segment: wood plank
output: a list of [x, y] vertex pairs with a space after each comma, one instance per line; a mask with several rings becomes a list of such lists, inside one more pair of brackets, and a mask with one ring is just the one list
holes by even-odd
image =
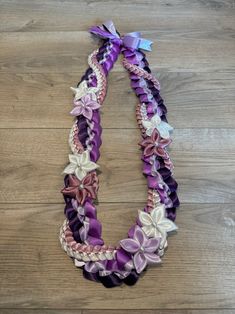
[[[80, 310], [59, 309], [53, 310], [55, 309], [20, 309], [20, 314], [126, 314], [127, 310], [86, 310], [78, 311]], [[166, 310], [163, 309], [159, 310], [144, 310], [145, 314], [234, 314], [234, 310], [232, 309], [206, 309], [187, 310], [189, 309], [183, 310], [179, 310], [175, 309], [171, 310]], [[0, 309], [0, 313], [3, 314], [17, 314], [19, 313], [19, 309]], [[133, 314], [142, 314], [143, 310], [138, 310], [134, 309], [136, 310], [129, 310], [128, 309], [128, 313]]]
[[91, 25], [98, 24], [112, 17], [119, 30], [126, 32], [140, 30], [158, 29], [159, 33], [167, 31], [173, 34], [180, 29], [182, 34], [187, 34], [191, 32], [193, 36], [201, 35], [207, 30], [213, 29], [218, 31], [214, 35], [219, 37], [219, 29], [228, 31], [234, 29], [233, 16], [234, 8], [234, 4], [232, 0], [216, 1], [186, 1], [182, 0], [154, 1], [149, 0], [145, 1], [139, 0], [135, 2], [135, 12], [138, 12], [138, 20], [133, 12], [133, 4], [125, 1], [120, 1], [117, 9], [115, 1], [108, 1], [68, 0], [63, 1], [57, 0], [37, 1], [21, 0], [20, 3], [16, 0], [6, 1], [1, 0], [0, 18], [1, 22], [0, 31], [21, 31], [25, 32], [44, 31], [68, 31], [87, 30]]
[[[97, 48], [97, 40], [92, 38], [87, 32], [20, 32], [0, 33], [0, 42], [1, 46], [0, 57], [0, 72], [5, 72], [14, 73], [18, 72], [23, 73], [42, 73], [61, 72], [84, 71], [86, 67], [86, 61], [87, 55]], [[157, 31], [146, 31], [146, 37], [157, 43], [152, 52], [148, 57], [150, 64], [153, 69], [162, 69], [177, 72], [185, 71], [206, 72], [212, 70], [234, 72], [235, 56], [232, 52], [235, 50], [235, 42], [230, 39], [224, 38], [220, 40], [207, 38], [208, 39], [192, 38], [194, 39], [182, 38], [176, 40], [173, 38], [168, 38], [167, 35], [159, 38]], [[124, 71], [120, 63], [116, 64], [115, 71]]]
[[[82, 310], [77, 309], [79, 310], [56, 309], [17, 309], [19, 308], [15, 309], [10, 308], [6, 309], [0, 309], [0, 313], [3, 314], [19, 314], [19, 310], [20, 312], [20, 314], [83, 314], [82, 311]], [[167, 312], [166, 314], [168, 314]], [[188, 314], [187, 312], [186, 314]], [[230, 314], [229, 312], [228, 314]]]
[[[144, 310], [145, 314], [234, 314], [234, 309], [198, 309], [192, 310], [188, 309], [184, 310], [179, 310], [175, 309], [171, 310], [162, 309], [158, 310]], [[103, 314], [101, 313], [108, 314], [127, 314], [126, 310], [85, 310], [84, 309], [83, 314]], [[142, 314], [143, 310], [128, 310], [128, 313], [132, 314], [136, 313], [137, 314]]]
[[[64, 309], [60, 310], [56, 309], [20, 309], [20, 314], [83, 314], [82, 311], [83, 310], [70, 310]], [[19, 310], [18, 308], [16, 309], [8, 308], [10, 309], [0, 309], [0, 313], [3, 314], [19, 314]], [[167, 312], [166, 314], [168, 314]], [[187, 312], [186, 314], [188, 314]], [[218, 314], [220, 314], [219, 312]], [[229, 312], [228, 314], [230, 314]]]
[[[34, 130], [21, 129], [9, 130], [1, 130], [0, 146], [2, 147], [0, 169], [2, 179], [0, 185], [0, 199], [1, 203], [10, 202], [18, 202], [35, 203], [46, 202], [53, 203], [63, 201], [59, 191], [61, 189], [63, 179], [61, 173], [67, 163], [67, 158], [69, 151], [67, 142], [68, 130], [53, 129], [49, 130], [44, 129]], [[179, 184], [179, 195], [182, 202], [191, 203], [228, 203], [235, 202], [234, 187], [235, 154], [234, 149], [235, 129], [179, 129], [175, 131], [170, 154], [175, 164], [175, 177]], [[101, 148], [101, 157], [98, 163], [102, 172], [100, 176], [100, 189], [97, 198], [102, 202], [123, 202], [144, 201], [146, 197], [146, 181], [141, 171], [140, 151], [137, 144], [140, 139], [139, 131], [131, 129], [105, 129], [102, 136], [103, 144]]]
[[[234, 244], [235, 206], [234, 183], [235, 158], [234, 85], [235, 81], [234, 0], [167, 0], [155, 1], [151, 0], [119, 1], [117, 5], [116, 1], [70, 0], [0, 0], [0, 172], [1, 176], [0, 191], [0, 314], [102, 314], [146, 313], [152, 314], [235, 314], [235, 248]], [[72, 120], [68, 113], [72, 97], [68, 87], [76, 83], [87, 67], [87, 56], [99, 43], [89, 35], [88, 28], [112, 17], [120, 32], [141, 30], [144, 37], [154, 41], [153, 52], [147, 55], [152, 70], [160, 80], [164, 99], [169, 110], [169, 122], [176, 128], [170, 153], [175, 165], [175, 177], [179, 184], [179, 195], [182, 205], [177, 217], [177, 223], [180, 227], [177, 235], [169, 238], [169, 249], [165, 255], [162, 267], [150, 268], [134, 288], [124, 287], [108, 290], [97, 284], [86, 281], [60, 247], [57, 234], [63, 219], [63, 201], [59, 192], [64, 177], [60, 175], [67, 161], [68, 148], [67, 137]], [[146, 196], [146, 182], [141, 172], [140, 152], [137, 146], [140, 136], [136, 128], [135, 111], [136, 100], [120, 60], [110, 74], [108, 95], [102, 110], [103, 141], [100, 165], [99, 218], [103, 223], [103, 235], [105, 240], [114, 244], [124, 237], [129, 227], [135, 219], [137, 210], [143, 207]]]
[[[0, 128], [59, 128], [70, 127], [72, 122], [72, 118], [68, 113], [71, 108], [72, 96], [69, 86], [73, 86], [79, 81], [82, 73], [76, 73], [27, 74], [21, 73], [14, 74], [10, 73], [0, 75]], [[162, 89], [161, 93], [164, 98], [169, 111], [168, 116], [170, 123], [176, 128], [235, 128], [235, 107], [234, 103], [235, 93], [234, 89], [235, 81], [235, 74], [227, 72], [194, 73], [186, 72], [159, 72], [154, 71], [161, 83]], [[106, 99], [102, 107], [102, 126], [105, 128], [136, 128], [135, 108], [137, 100], [132, 91], [127, 73], [115, 73], [111, 72], [109, 78], [109, 87]]]
[[[58, 240], [58, 229], [63, 220], [63, 206], [59, 204], [1, 204], [0, 237], [1, 259], [0, 268], [1, 282], [0, 307], [9, 308], [88, 309], [209, 309], [235, 308], [234, 272], [230, 271], [235, 267], [234, 232], [234, 204], [184, 204], [178, 213], [177, 222], [179, 229], [178, 234], [169, 238], [169, 249], [164, 257], [163, 266], [150, 268], [134, 288], [124, 286], [109, 290], [104, 288], [100, 285], [83, 279], [80, 270], [76, 270], [72, 262], [61, 249]], [[124, 237], [129, 227], [135, 219], [137, 211], [144, 203], [120, 204], [99, 204], [99, 218], [103, 223], [103, 231], [104, 239], [110, 243], [114, 243]]]

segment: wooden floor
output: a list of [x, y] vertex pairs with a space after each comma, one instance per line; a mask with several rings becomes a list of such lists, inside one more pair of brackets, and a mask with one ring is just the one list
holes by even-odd
[[[94, 314], [109, 313], [116, 314], [131, 313], [141, 314], [145, 308], [147, 314], [235, 314], [235, 73], [235, 0], [161, 0], [110, 1], [76, 0], [0, 0], [0, 182], [0, 314], [31, 314]], [[100, 285], [83, 279], [80, 270], [75, 268], [72, 262], [60, 248], [58, 237], [59, 228], [63, 221], [63, 200], [59, 191], [63, 185], [61, 173], [66, 164], [69, 151], [67, 137], [73, 120], [69, 114], [73, 97], [68, 86], [74, 86], [87, 67], [87, 55], [97, 47], [97, 42], [87, 32], [88, 27], [112, 18], [121, 33], [141, 30], [145, 37], [154, 41], [153, 51], [147, 55], [153, 72], [161, 81], [162, 93], [169, 111], [169, 121], [175, 128], [171, 153], [175, 166], [174, 175], [179, 184], [179, 195], [182, 205], [177, 215], [178, 235], [169, 238], [169, 247], [161, 267], [151, 268], [134, 287], [123, 286], [113, 289], [106, 289]], [[127, 74], [118, 61], [109, 77], [108, 95], [102, 109], [103, 142], [102, 153], [99, 163], [101, 167], [99, 199], [99, 218], [103, 223], [104, 239], [114, 244], [123, 237], [134, 220], [138, 209], [142, 209], [146, 196], [146, 183], [141, 171], [140, 151], [137, 146], [140, 136], [135, 119], [135, 107], [137, 100], [132, 92]]]

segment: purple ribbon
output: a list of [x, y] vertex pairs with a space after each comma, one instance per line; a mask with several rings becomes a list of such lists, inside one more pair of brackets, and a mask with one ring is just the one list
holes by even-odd
[[128, 33], [123, 36], [120, 36], [115, 27], [112, 21], [107, 21], [102, 24], [102, 26], [93, 26], [90, 28], [90, 32], [102, 38], [106, 39], [115, 40], [117, 41], [124, 46], [128, 48], [137, 49], [143, 49], [149, 51], [151, 51], [151, 47], [152, 41], [139, 37], [141, 36], [140, 32], [134, 32]]

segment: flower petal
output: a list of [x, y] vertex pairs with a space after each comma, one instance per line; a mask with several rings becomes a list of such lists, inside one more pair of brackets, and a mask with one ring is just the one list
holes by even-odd
[[140, 248], [140, 246], [138, 242], [133, 239], [129, 238], [128, 239], [124, 239], [120, 241], [120, 244], [122, 248], [126, 251], [130, 253], [136, 253]]
[[167, 138], [169, 139], [162, 139], [160, 142], [161, 147], [165, 148], [167, 146], [172, 142], [171, 139]]
[[82, 166], [82, 167], [86, 172], [94, 170], [98, 168], [100, 166], [98, 165], [94, 162], [90, 161], [87, 162], [87, 163]]
[[133, 260], [135, 268], [137, 273], [141, 273], [147, 265], [147, 261], [145, 256], [143, 252], [137, 252], [134, 256]]
[[76, 165], [77, 163], [77, 159], [75, 155], [73, 154], [69, 154], [69, 159], [70, 163], [72, 163]]
[[166, 157], [167, 154], [166, 154], [165, 150], [161, 147], [156, 147], [155, 150], [157, 155], [163, 158]]
[[156, 255], [158, 254], [150, 253], [145, 253], [145, 257], [148, 263], [153, 264], [162, 262], [161, 261], [161, 260], [160, 256]]
[[153, 126], [152, 128], [146, 129], [146, 135], [151, 136], [152, 132], [153, 134], [154, 129]]
[[77, 177], [73, 175], [69, 175], [69, 186], [72, 187], [78, 187], [80, 183], [80, 181], [76, 178]]
[[143, 246], [146, 242], [148, 239], [148, 238], [141, 228], [137, 225], [136, 226], [134, 232], [133, 239], [137, 241], [140, 245], [141, 246]]
[[153, 156], [155, 146], [153, 144], [149, 144], [151, 145], [146, 146], [144, 150], [144, 155], [147, 157], [151, 156], [152, 154]]
[[161, 236], [161, 240], [159, 248], [160, 250], [165, 248], [167, 245], [167, 233], [166, 232], [162, 230]]
[[161, 121], [161, 124], [170, 132], [172, 132], [174, 129], [171, 125], [164, 121]]
[[160, 244], [160, 238], [150, 238], [150, 240], [149, 238], [145, 244], [144, 249], [144, 251], [148, 253], [152, 253], [156, 251], [158, 248]]
[[91, 102], [90, 100], [88, 104], [87, 102], [87, 106], [93, 110], [96, 109], [100, 108], [100, 104], [98, 102], [94, 101], [91, 100]]
[[145, 139], [139, 144], [143, 147], [145, 147], [151, 144], [152, 145], [154, 145], [154, 143], [150, 137], [149, 137]]
[[[98, 102], [97, 101], [97, 97], [95, 93], [94, 92], [90, 92], [91, 100]], [[91, 91], [91, 88], [90, 89]]]
[[159, 251], [163, 250], [164, 252], [165, 247], [166, 249], [168, 245], [167, 240], [166, 238], [162, 238], [161, 241], [158, 251], [161, 250]]
[[151, 121], [154, 126], [156, 126], [160, 124], [161, 123], [161, 119], [159, 115], [157, 114], [156, 114], [152, 116]]
[[147, 120], [142, 120], [142, 125], [145, 126], [143, 127], [147, 129], [152, 128], [152, 124], [151, 121]]
[[75, 164], [71, 163], [67, 166], [66, 167], [63, 171], [63, 173], [69, 174], [73, 174], [75, 172], [76, 166]]
[[142, 229], [148, 237], [152, 237], [155, 236], [155, 230], [156, 228], [152, 225], [146, 225], [142, 227]]
[[84, 96], [87, 92], [87, 84], [86, 80], [85, 80], [81, 82], [78, 87], [75, 88], [71, 87], [71, 89], [75, 95], [75, 99], [79, 99]]
[[87, 94], [83, 96], [81, 100], [82, 100], [82, 102], [86, 105], [91, 101], [91, 97], [90, 93], [87, 93]]
[[83, 185], [86, 186], [92, 186], [94, 182], [95, 176], [93, 173], [91, 173], [87, 175], [82, 181]]
[[81, 100], [78, 100], [74, 98], [73, 102], [74, 106], [77, 106], [82, 108], [83, 102], [82, 104]]
[[85, 150], [81, 155], [80, 153], [81, 158], [80, 159], [80, 165], [83, 165], [87, 163], [90, 159], [89, 151], [87, 150]]
[[172, 221], [169, 219], [165, 218], [161, 220], [158, 224], [158, 225], [160, 229], [164, 229], [167, 232], [169, 232], [177, 230], [178, 228], [173, 221]]
[[162, 138], [167, 139], [171, 136], [170, 135], [168, 129], [166, 129], [161, 123], [157, 128]]
[[158, 143], [160, 139], [160, 135], [158, 131], [156, 130], [158, 129], [154, 129], [154, 130], [152, 134], [151, 138], [153, 142], [157, 142]]
[[162, 238], [163, 236], [161, 232], [159, 231], [161, 230], [159, 230], [155, 227], [154, 226], [154, 230], [152, 234], [151, 235], [152, 237], [157, 238]]
[[76, 199], [78, 202], [79, 203], [82, 205], [83, 205], [86, 198], [88, 194], [86, 189], [78, 189], [76, 195]]
[[62, 193], [71, 197], [72, 197], [76, 196], [77, 188], [73, 187], [66, 187], [68, 188], [63, 188], [61, 191]]
[[96, 191], [97, 193], [96, 188], [97, 187], [91, 186], [85, 186], [85, 188], [87, 192], [92, 199], [95, 199], [96, 197]]
[[163, 219], [166, 217], [165, 206], [164, 204], [161, 204], [159, 205], [152, 210], [150, 214], [152, 218], [153, 221], [157, 224]]
[[84, 107], [83, 115], [88, 119], [91, 120], [93, 114], [92, 110], [88, 107]]
[[144, 225], [151, 225], [153, 224], [153, 220], [151, 216], [151, 215], [144, 211], [140, 210], [139, 211], [139, 218], [143, 226]]
[[81, 168], [79, 167], [77, 167], [75, 171], [75, 173], [78, 179], [81, 180], [86, 176], [87, 172]]
[[76, 116], [78, 116], [82, 114], [83, 110], [83, 108], [79, 106], [75, 106], [77, 107], [74, 107], [72, 111], [70, 111], [70, 114]]

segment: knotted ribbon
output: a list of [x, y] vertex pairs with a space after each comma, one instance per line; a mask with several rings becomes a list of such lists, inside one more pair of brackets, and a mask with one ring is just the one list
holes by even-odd
[[93, 26], [90, 28], [90, 32], [104, 39], [116, 40], [122, 44], [124, 46], [128, 48], [137, 49], [143, 49], [149, 51], [151, 51], [151, 47], [152, 41], [139, 37], [141, 36], [140, 32], [134, 32], [128, 33], [123, 36], [122, 36], [117, 32], [115, 27], [112, 21], [107, 21], [102, 24], [102, 26]]

